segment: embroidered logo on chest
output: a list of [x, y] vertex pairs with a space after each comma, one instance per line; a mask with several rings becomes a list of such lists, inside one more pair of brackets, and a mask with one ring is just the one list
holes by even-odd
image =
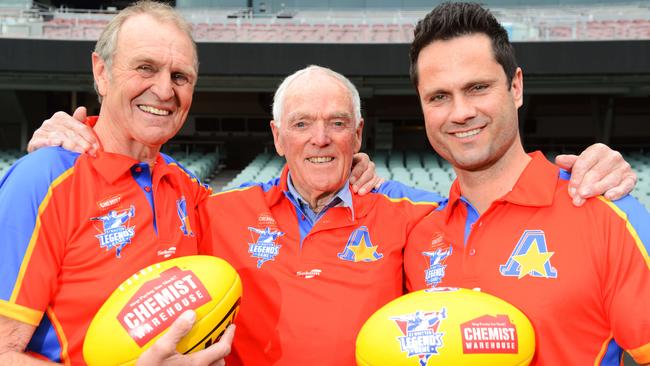
[[377, 252], [378, 245], [373, 245], [368, 230], [367, 226], [361, 226], [353, 231], [348, 239], [343, 252], [337, 254], [340, 259], [355, 262], [373, 262], [383, 258], [383, 254]]
[[183, 195], [179, 200], [176, 201], [177, 213], [181, 223], [179, 227], [184, 236], [188, 236], [190, 237], [194, 236], [194, 232], [193, 232], [191, 227], [189, 218], [187, 214], [187, 205], [186, 200]]
[[135, 216], [135, 208], [132, 204], [128, 209], [120, 210], [113, 210], [102, 216], [91, 218], [90, 221], [99, 221], [102, 225], [101, 229], [96, 224], [94, 228], [101, 233], [95, 236], [99, 239], [100, 248], [105, 248], [107, 251], [115, 247], [116, 249], [116, 257], [121, 258], [121, 252], [125, 245], [129, 244], [135, 233], [135, 226], [129, 226], [130, 220]]
[[499, 267], [499, 271], [503, 276], [516, 277], [520, 279], [528, 275], [533, 277], [552, 278], [557, 278], [557, 271], [551, 264], [550, 258], [556, 253], [548, 250], [544, 232], [541, 230], [525, 230], [513, 251], [505, 264]]
[[[272, 231], [268, 226], [264, 230], [251, 227], [248, 228], [255, 243], [248, 243], [249, 247], [248, 251], [251, 255], [251, 257], [258, 259], [257, 264], [257, 268], [260, 268], [267, 261], [274, 260], [279, 253], [281, 246], [276, 244], [277, 239], [285, 233], [278, 231]], [[257, 239], [254, 238], [257, 234]]]
[[446, 263], [447, 258], [452, 254], [452, 246], [449, 244], [444, 242], [444, 237], [442, 233], [439, 232], [434, 234], [431, 244], [431, 251], [422, 251], [422, 255], [428, 259], [429, 266], [424, 271], [426, 286], [434, 287], [441, 282], [445, 275], [445, 271], [447, 266]]

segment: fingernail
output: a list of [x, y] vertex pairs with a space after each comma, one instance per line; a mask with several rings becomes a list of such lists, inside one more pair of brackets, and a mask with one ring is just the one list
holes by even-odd
[[576, 188], [574, 187], [569, 187], [569, 193], [572, 197], [575, 196], [576, 192]]
[[195, 311], [191, 310], [188, 310], [180, 315], [180, 318], [182, 318], [187, 321], [193, 324], [196, 318], [196, 314]]
[[359, 194], [365, 194], [365, 188], [361, 188], [359, 191]]
[[576, 206], [580, 206], [584, 203], [584, 199], [583, 199], [579, 197], [575, 197], [573, 200], [573, 204]]

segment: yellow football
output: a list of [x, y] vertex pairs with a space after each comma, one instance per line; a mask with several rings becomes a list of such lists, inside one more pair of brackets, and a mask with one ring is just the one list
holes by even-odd
[[529, 365], [535, 353], [535, 337], [533, 327], [525, 315], [512, 305], [496, 297], [479, 291], [455, 288], [442, 288], [417, 291], [395, 299], [381, 308], [370, 317], [359, 332], [356, 343], [356, 356], [357, 366], [399, 366], [403, 365], [424, 366], [440, 365], [505, 366], [522, 366]]
[[116, 365], [133, 364], [142, 352], [158, 339], [180, 314], [189, 309], [196, 311], [196, 321], [191, 331], [179, 343], [177, 347], [178, 352], [185, 354], [203, 349], [216, 341], [233, 320], [238, 310], [242, 291], [241, 281], [235, 269], [224, 260], [209, 256], [187, 256], [172, 259], [144, 268], [123, 282], [108, 298], [92, 320], [86, 335], [83, 347], [84, 360], [90, 365]]

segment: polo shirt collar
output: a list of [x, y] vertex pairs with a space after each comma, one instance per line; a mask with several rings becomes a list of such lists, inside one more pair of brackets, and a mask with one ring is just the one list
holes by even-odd
[[[550, 206], [553, 202], [554, 197], [559, 178], [559, 168], [548, 161], [540, 151], [536, 151], [529, 154], [531, 159], [515, 184], [512, 190], [504, 195], [501, 200], [509, 202], [516, 205], [534, 207], [543, 207]], [[448, 208], [446, 211], [446, 219], [449, 220], [454, 210], [456, 210], [462, 196], [460, 190], [461, 189], [457, 178], [452, 185], [449, 196]]]
[[[346, 207], [351, 210], [352, 220], [354, 220], [354, 209], [353, 205], [352, 196], [349, 186], [349, 178], [343, 186], [331, 200], [324, 207], [324, 211], [332, 207], [332, 202], [338, 198], [341, 202], [333, 206]], [[294, 201], [301, 205], [305, 205], [309, 208], [309, 203], [302, 197], [296, 189], [291, 179], [290, 172], [288, 172], [287, 177], [287, 188], [285, 191], [285, 193], [292, 197]]]
[[[101, 149], [97, 152], [96, 157], [89, 157], [93, 167], [109, 184], [113, 184], [116, 181], [123, 175], [130, 172], [131, 167], [141, 162], [128, 156], [115, 153], [107, 152]], [[155, 167], [161, 167], [167, 165], [161, 155], [159, 153], [156, 158]]]

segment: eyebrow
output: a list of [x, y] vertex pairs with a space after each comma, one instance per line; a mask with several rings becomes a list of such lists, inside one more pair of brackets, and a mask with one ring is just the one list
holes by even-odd
[[[133, 63], [136, 64], [145, 63], [158, 66], [162, 63], [148, 56], [143, 56], [141, 57], [137, 57], [133, 59]], [[182, 67], [177, 65], [171, 70], [174, 72], [180, 72], [190, 76], [192, 75], [196, 75], [196, 71], [193, 66]]]
[[347, 112], [336, 112], [330, 117], [333, 118], [339, 118], [348, 119], [352, 119], [352, 114], [351, 114]]
[[[461, 90], [466, 90], [477, 84], [493, 84], [497, 82], [497, 79], [493, 78], [484, 78], [482, 79], [474, 79], [467, 82], [461, 86]], [[429, 95], [446, 94], [450, 93], [449, 89], [437, 88], [438, 89], [425, 90], [423, 95], [427, 96]]]
[[307, 119], [312, 118], [312, 116], [306, 113], [302, 112], [292, 112], [288, 114], [287, 119], [287, 120], [291, 121], [299, 119]]
[[470, 88], [475, 85], [480, 84], [493, 84], [498, 80], [495, 78], [486, 78], [482, 79], [479, 79], [473, 80], [463, 85], [462, 89], [465, 90]]
[[[293, 112], [289, 113], [287, 117], [286, 116], [287, 121], [291, 121], [300, 120], [304, 119], [311, 120], [316, 118], [314, 114], [307, 113], [300, 111], [298, 112]], [[335, 119], [344, 119], [349, 120], [353, 119], [352, 114], [347, 112], [335, 112], [327, 117], [328, 120]]]

